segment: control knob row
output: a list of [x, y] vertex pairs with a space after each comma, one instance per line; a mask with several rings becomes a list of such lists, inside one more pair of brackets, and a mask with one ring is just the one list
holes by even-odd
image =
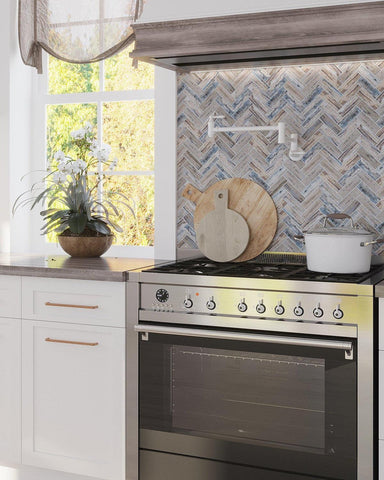
[[[167, 290], [163, 289], [158, 289], [156, 292], [156, 299], [161, 303], [167, 302], [169, 298], [169, 294]], [[280, 300], [273, 310], [279, 317], [285, 313], [285, 308]], [[323, 318], [324, 312], [319, 303], [313, 310], [313, 315], [317, 318]], [[336, 319], [343, 319], [344, 313], [339, 304], [336, 309], [333, 310], [333, 317]], [[248, 310], [248, 306], [246, 303], [245, 298], [242, 298], [237, 307], [240, 313], [244, 313]], [[304, 309], [299, 301], [297, 306], [292, 310], [296, 317], [301, 317], [304, 313]], [[256, 306], [256, 312], [259, 314], [263, 314], [266, 312], [266, 308], [261, 298]], [[209, 298], [206, 304], [207, 309], [213, 311], [216, 307], [216, 303], [213, 296]], [[187, 295], [184, 300], [183, 304], [185, 308], [190, 309], [193, 305], [193, 301], [189, 295]]]

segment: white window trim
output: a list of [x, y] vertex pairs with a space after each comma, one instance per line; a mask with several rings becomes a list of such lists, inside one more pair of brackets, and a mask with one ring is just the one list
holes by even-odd
[[[112, 246], [105, 256], [143, 258], [176, 259], [176, 95], [176, 73], [155, 67], [155, 90], [154, 94], [155, 102], [155, 247], [117, 246]], [[45, 124], [45, 113], [47, 85], [45, 76], [38, 78], [34, 75], [33, 122], [32, 128], [33, 134], [32, 146], [33, 154], [32, 161], [34, 170], [41, 169], [45, 158], [45, 129], [41, 127]], [[115, 101], [141, 99], [153, 97], [153, 90], [138, 91], [136, 96], [132, 91], [122, 92], [103, 92], [86, 94], [50, 95], [49, 103], [85, 103], [90, 102], [92, 97], [101, 101], [109, 99]], [[43, 222], [36, 207], [30, 214], [29, 250], [37, 254], [52, 255], [65, 254], [59, 245], [46, 242], [39, 232]], [[27, 184], [23, 190], [28, 188]]]

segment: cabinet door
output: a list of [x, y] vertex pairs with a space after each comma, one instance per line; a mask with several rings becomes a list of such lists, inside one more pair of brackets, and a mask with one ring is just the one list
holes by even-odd
[[21, 459], [21, 440], [20, 436], [21, 432], [21, 320], [17, 319], [0, 318], [0, 417], [0, 461], [4, 463], [12, 462], [16, 463], [20, 463]]
[[23, 320], [22, 342], [23, 347], [22, 402], [23, 437], [22, 458], [23, 464], [53, 469], [105, 479], [124, 480], [125, 436], [125, 397], [124, 393], [125, 329]]

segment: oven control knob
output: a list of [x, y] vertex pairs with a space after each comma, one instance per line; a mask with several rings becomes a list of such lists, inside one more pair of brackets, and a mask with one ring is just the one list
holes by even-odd
[[277, 315], [281, 315], [284, 314], [285, 310], [285, 308], [283, 306], [281, 300], [278, 305], [276, 305], [274, 310]]
[[258, 304], [256, 305], [256, 309], [257, 313], [261, 314], [265, 313], [266, 309], [265, 305], [263, 304], [263, 300], [260, 300]]
[[213, 297], [211, 297], [209, 301], [208, 301], [206, 305], [209, 310], [214, 310], [216, 308], [216, 304], [214, 300], [213, 301]]
[[324, 312], [322, 308], [320, 308], [320, 304], [318, 304], [316, 308], [313, 311], [313, 315], [317, 318], [319, 318], [323, 316]]
[[156, 298], [159, 302], [164, 303], [169, 299], [169, 294], [167, 290], [162, 288], [156, 291]]
[[192, 308], [193, 304], [193, 302], [191, 298], [190, 297], [186, 297], [184, 300], [183, 304], [185, 308], [189, 309]]
[[242, 313], [246, 312], [248, 308], [247, 304], [245, 303], [245, 299], [241, 299], [243, 300], [238, 304], [238, 310]]
[[335, 319], [341, 319], [344, 315], [344, 314], [343, 310], [340, 309], [340, 305], [338, 305], [338, 307], [333, 311], [333, 315]]
[[293, 309], [295, 315], [300, 317], [301, 316], [304, 314], [304, 310], [303, 308], [300, 304], [298, 305], [294, 308], [294, 311]]

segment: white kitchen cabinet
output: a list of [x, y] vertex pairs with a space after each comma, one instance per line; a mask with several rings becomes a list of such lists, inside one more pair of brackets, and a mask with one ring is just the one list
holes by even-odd
[[71, 322], [69, 323], [125, 327], [125, 282], [111, 282], [80, 280], [58, 279], [23, 277], [22, 282], [22, 315], [23, 319]]
[[0, 317], [13, 318], [21, 318], [21, 277], [15, 276], [0, 275]]
[[20, 463], [21, 455], [21, 417], [20, 413], [21, 397], [21, 320], [13, 318], [1, 318], [0, 319], [0, 418], [0, 462], [7, 463]]
[[22, 373], [23, 388], [22, 401], [22, 429], [23, 437], [22, 458], [23, 464], [53, 469], [110, 480], [121, 480], [125, 479], [124, 470], [125, 446], [124, 364], [125, 352], [125, 330], [121, 328], [77, 325], [63, 323], [23, 320], [22, 344], [23, 350]]

